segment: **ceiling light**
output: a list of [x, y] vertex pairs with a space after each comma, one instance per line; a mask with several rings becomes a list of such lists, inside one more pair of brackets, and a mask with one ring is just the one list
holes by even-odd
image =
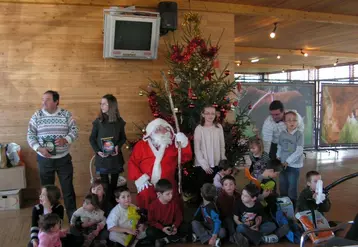
[[333, 65], [336, 66], [337, 66], [337, 65], [339, 61], [338, 57], [336, 61]]
[[280, 59], [281, 58], [280, 55], [277, 55], [277, 59]]
[[270, 38], [272, 38], [272, 39], [276, 37], [276, 32], [275, 34], [277, 27], [277, 23], [274, 23], [274, 28], [272, 32], [270, 34]]
[[239, 61], [237, 64], [237, 66], [241, 66], [242, 65], [242, 61]]
[[286, 70], [282, 69], [282, 73], [285, 73], [285, 71]]
[[252, 63], [260, 62], [259, 61], [258, 57], [257, 59], [252, 59], [251, 62]]
[[308, 53], [303, 52], [302, 48], [301, 50], [301, 54], [305, 56], [306, 58], [308, 55]]

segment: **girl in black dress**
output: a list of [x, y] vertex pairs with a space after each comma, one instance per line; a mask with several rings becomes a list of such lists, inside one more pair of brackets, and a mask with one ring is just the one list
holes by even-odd
[[98, 118], [93, 123], [93, 127], [90, 139], [91, 145], [96, 154], [95, 162], [96, 172], [100, 174], [102, 183], [103, 181], [108, 189], [105, 193], [114, 199], [113, 192], [117, 185], [119, 174], [123, 172], [124, 161], [121, 149], [122, 145], [126, 142], [125, 127], [125, 121], [120, 117], [117, 100], [113, 95], [107, 94], [102, 97], [100, 105], [100, 112]]

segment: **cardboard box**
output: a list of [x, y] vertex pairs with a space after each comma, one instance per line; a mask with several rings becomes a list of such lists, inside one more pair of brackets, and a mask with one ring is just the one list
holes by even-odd
[[15, 167], [0, 169], [0, 191], [22, 189], [26, 188], [26, 177], [25, 166], [19, 166]]
[[4, 191], [0, 191], [0, 211], [3, 210], [19, 210], [21, 206], [22, 201], [21, 190], [19, 189], [17, 190], [12, 190]]

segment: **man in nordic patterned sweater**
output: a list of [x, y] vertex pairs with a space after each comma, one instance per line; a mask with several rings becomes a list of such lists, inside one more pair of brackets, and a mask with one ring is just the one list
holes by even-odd
[[59, 101], [60, 97], [58, 92], [49, 90], [50, 91], [45, 92], [42, 98], [42, 109], [35, 112], [29, 123], [27, 135], [27, 140], [32, 149], [37, 152], [37, 160], [40, 176], [41, 185], [43, 186], [55, 183], [55, 172], [57, 172], [61, 186], [68, 218], [71, 219], [72, 214], [76, 209], [76, 205], [75, 194], [73, 184], [73, 168], [71, 155], [69, 153], [69, 146], [78, 138], [78, 129], [74, 120], [70, 112], [59, 107]]

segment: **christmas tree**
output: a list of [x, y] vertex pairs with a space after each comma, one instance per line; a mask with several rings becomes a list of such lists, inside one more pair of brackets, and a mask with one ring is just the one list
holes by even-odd
[[[221, 71], [219, 71], [219, 63], [217, 57], [220, 49], [219, 44], [212, 44], [210, 39], [204, 40], [201, 33], [200, 28], [201, 17], [195, 13], [186, 13], [182, 24], [183, 34], [181, 38], [181, 42], [176, 42], [167, 44], [167, 51], [166, 59], [169, 67], [168, 74], [170, 92], [172, 96], [174, 105], [174, 111], [179, 121], [180, 131], [186, 134], [192, 142], [194, 131], [199, 122], [202, 109], [206, 106], [212, 106], [216, 108], [219, 121], [223, 126], [225, 134], [226, 150], [228, 159], [236, 164], [247, 150], [247, 136], [244, 131], [250, 124], [250, 120], [247, 114], [249, 106], [239, 106], [239, 101], [241, 89], [241, 84], [229, 79], [230, 72], [226, 67]], [[147, 96], [150, 108], [154, 118], [161, 117], [175, 127], [172, 109], [170, 107], [168, 94], [162, 81], [157, 81], [151, 80], [146, 90], [143, 90], [138, 94]], [[183, 172], [183, 188], [184, 192], [189, 192], [193, 187], [192, 179], [196, 177], [192, 163], [184, 165]], [[225, 119], [229, 111], [233, 111], [237, 114], [234, 123], [227, 123]], [[144, 132], [146, 128], [137, 126]]]

